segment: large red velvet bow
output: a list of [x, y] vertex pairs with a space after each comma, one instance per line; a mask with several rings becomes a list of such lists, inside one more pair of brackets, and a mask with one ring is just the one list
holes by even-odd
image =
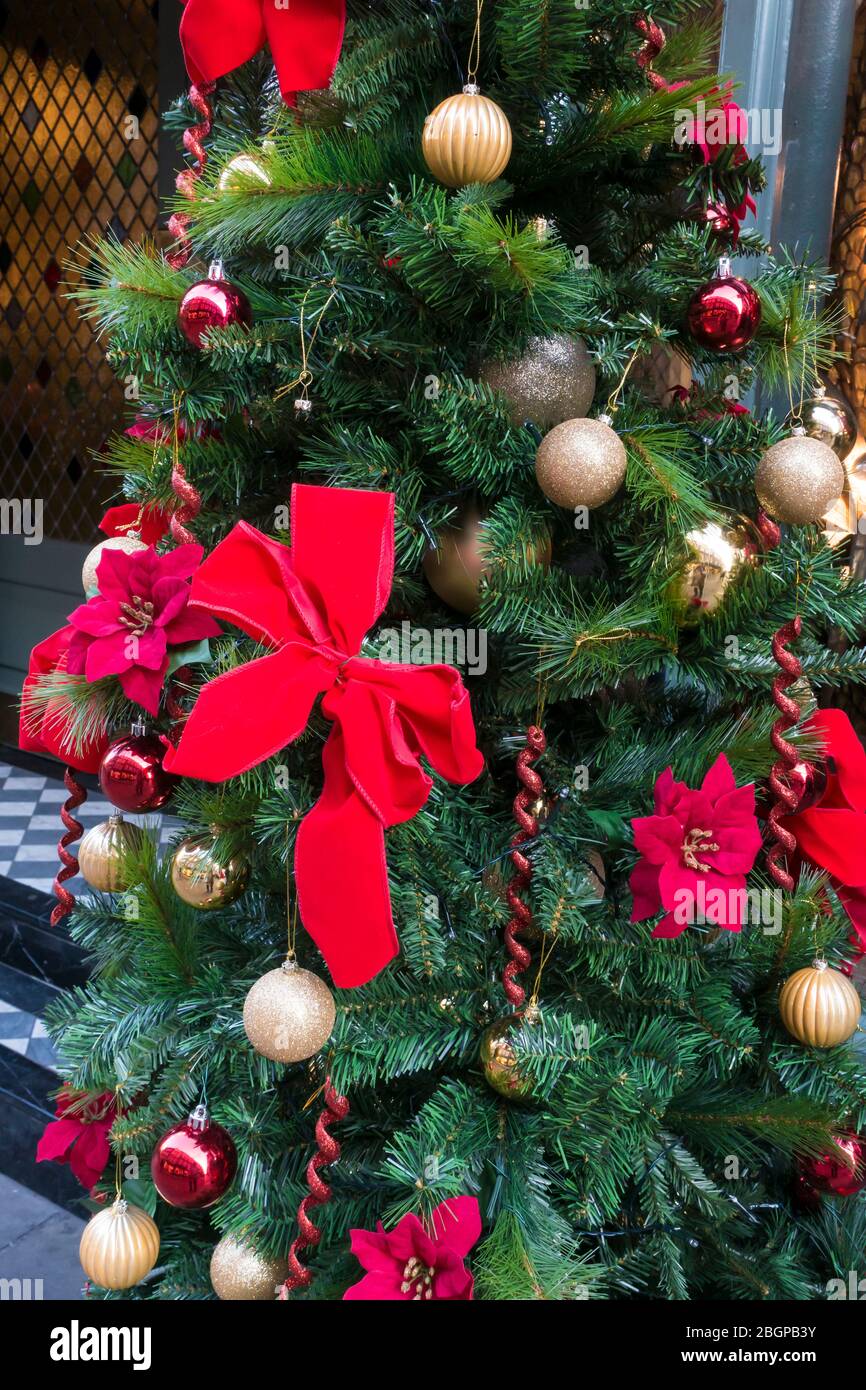
[[482, 770], [469, 700], [458, 671], [447, 665], [403, 665], [357, 656], [365, 634], [385, 608], [392, 582], [394, 497], [391, 493], [295, 485], [292, 491], [292, 549], [241, 522], [204, 562], [193, 578], [190, 606], [208, 609], [273, 649], [269, 654], [209, 681], [202, 689], [175, 750], [168, 750], [164, 766], [173, 772], [213, 782], [237, 775], [280, 751], [304, 731], [314, 699], [323, 693], [322, 711], [334, 724], [323, 751], [324, 782], [321, 797], [299, 828], [295, 857], [296, 884], [302, 921], [320, 949], [338, 987], [365, 984], [397, 953], [384, 850], [384, 828], [412, 818], [426, 802], [432, 782], [420, 765], [420, 754], [452, 783], [470, 783]]
[[211, 83], [242, 65], [268, 44], [275, 64], [283, 98], [293, 106], [295, 92], [327, 88], [341, 51], [345, 20], [345, 0], [235, 0], [182, 0], [185, 6], [180, 25], [180, 37], [188, 73], [194, 84]]
[[87, 772], [97, 771], [110, 738], [107, 732], [87, 741], [76, 755], [67, 744], [68, 728], [68, 712], [61, 697], [51, 702], [44, 709], [37, 712], [28, 705], [28, 698], [44, 675], [66, 672], [69, 647], [76, 630], [70, 624], [39, 642], [31, 651], [27, 676], [23, 682], [19, 730], [19, 747], [24, 750], [54, 756], [76, 770]]

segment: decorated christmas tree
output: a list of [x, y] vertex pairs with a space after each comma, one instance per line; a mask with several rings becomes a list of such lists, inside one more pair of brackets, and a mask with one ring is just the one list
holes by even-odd
[[[822, 516], [844, 490], [845, 406], [815, 393], [834, 352], [826, 271], [769, 249], [748, 223], [763, 179], [729, 83], [713, 75], [714, 30], [683, 0], [651, 18], [618, 1], [346, 0], [307, 6], [216, 5], [187, 0], [180, 32], [193, 88], [167, 116], [186, 149], [168, 245], [89, 244], [77, 250], [72, 288], [137, 402], [131, 425], [105, 447], [117, 494], [85, 571], [85, 600], [35, 652], [23, 702], [23, 742], [63, 758], [69, 791], [56, 916], [93, 956], [92, 978], [54, 1008], [49, 1023], [63, 1060], [62, 1136], [92, 1194], [81, 1259], [95, 1297], [576, 1300], [581, 1298], [813, 1298], [862, 1250], [866, 1074], [852, 1042], [858, 1023], [866, 756], [833, 691], [866, 672], [866, 592], [825, 537]], [[80, 772], [94, 772], [119, 815], [79, 839]], [[123, 816], [166, 806], [184, 825], [168, 851]], [[77, 858], [94, 892], [74, 902], [66, 886]]]

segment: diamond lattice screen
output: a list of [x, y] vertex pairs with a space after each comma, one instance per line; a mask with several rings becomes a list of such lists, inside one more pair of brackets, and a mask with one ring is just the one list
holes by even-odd
[[113, 489], [90, 455], [123, 419], [123, 395], [90, 328], [63, 294], [64, 260], [85, 234], [100, 235], [110, 228], [120, 240], [154, 232], [157, 212], [157, 4], [146, 0], [0, 0], [0, 320], [0, 496], [43, 498], [45, 534], [67, 540], [92, 541], [100, 514], [100, 503]]

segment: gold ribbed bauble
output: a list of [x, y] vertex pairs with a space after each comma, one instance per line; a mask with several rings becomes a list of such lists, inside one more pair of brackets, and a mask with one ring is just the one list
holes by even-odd
[[470, 82], [461, 92], [445, 99], [426, 117], [422, 134], [422, 153], [430, 171], [439, 181], [451, 187], [460, 187], [474, 182], [489, 183], [499, 177], [509, 160], [512, 146], [511, 129], [506, 115], [496, 103], [481, 94], [477, 86]]
[[243, 1011], [243, 1023], [248, 1039], [257, 1052], [274, 1061], [292, 1063], [310, 1058], [324, 1046], [332, 1033], [336, 1017], [335, 1003], [329, 987], [317, 976], [289, 959], [282, 966], [267, 973], [254, 984], [247, 995]]
[[[468, 507], [458, 522], [439, 533], [437, 548], [426, 551], [422, 564], [424, 573], [433, 591], [446, 603], [461, 613], [470, 614], [476, 611], [480, 603], [482, 582], [488, 572], [482, 517], [476, 508]], [[531, 562], [547, 567], [550, 561], [551, 549], [549, 538], [545, 538], [537, 546], [531, 557]]]
[[91, 887], [104, 892], [123, 892], [130, 886], [126, 870], [126, 855], [140, 853], [147, 839], [144, 831], [137, 825], [124, 821], [122, 815], [116, 814], [88, 830], [84, 836], [77, 851], [80, 872]]
[[160, 1247], [159, 1230], [152, 1218], [140, 1208], [118, 1198], [112, 1206], [96, 1213], [85, 1226], [79, 1246], [79, 1258], [85, 1274], [90, 1281], [103, 1288], [115, 1290], [129, 1289], [137, 1283], [155, 1266]]
[[779, 994], [779, 1010], [783, 1024], [793, 1036], [806, 1045], [823, 1048], [838, 1045], [852, 1036], [858, 1025], [862, 1007], [859, 993], [847, 977], [839, 971], [829, 967], [825, 961], [816, 959], [811, 966], [797, 971], [786, 980]]
[[493, 1090], [505, 1098], [514, 1101], [524, 1101], [530, 1097], [533, 1087], [532, 1078], [521, 1073], [514, 1039], [530, 1022], [525, 1013], [505, 1017], [495, 1021], [487, 1027], [482, 1035], [479, 1054], [485, 1078]]
[[760, 503], [769, 514], [778, 521], [796, 525], [817, 523], [835, 500], [841, 495], [845, 484], [845, 472], [839, 459], [828, 445], [806, 435], [800, 426], [787, 438], [770, 447], [761, 458], [755, 476], [755, 489]]
[[704, 527], [686, 533], [688, 556], [684, 567], [671, 584], [670, 595], [681, 622], [685, 625], [694, 625], [702, 618], [713, 614], [719, 607], [731, 581], [746, 561], [745, 538], [742, 532], [731, 529], [724, 530], [716, 524], [708, 523]]
[[808, 436], [830, 447], [840, 460], [844, 460], [854, 446], [857, 436], [857, 420], [849, 405], [841, 398], [819, 390], [811, 397], [804, 400], [795, 418], [789, 416], [788, 425], [792, 426], [800, 420]]
[[243, 152], [231, 158], [220, 173], [218, 185], [219, 192], [234, 192], [256, 183], [270, 187], [271, 178], [253, 153]]
[[86, 594], [98, 592], [97, 569], [104, 553], [108, 550], [118, 550], [128, 554], [147, 549], [137, 532], [131, 532], [126, 535], [111, 537], [99, 543], [91, 549], [84, 561], [82, 568], [82, 584]]
[[215, 857], [214, 848], [219, 828], [213, 827], [210, 831], [189, 836], [182, 840], [174, 852], [171, 865], [172, 886], [179, 897], [190, 906], [203, 910], [221, 908], [235, 901], [244, 891], [249, 880], [250, 866], [245, 856], [236, 853], [223, 863]]
[[536, 476], [542, 492], [552, 502], [569, 510], [581, 506], [591, 509], [609, 501], [619, 489], [626, 475], [627, 459], [624, 444], [612, 428], [610, 416], [568, 420], [556, 426], [542, 440], [536, 455]]
[[596, 385], [596, 375], [594, 363], [582, 339], [559, 333], [531, 338], [521, 356], [502, 362], [490, 359], [480, 367], [479, 379], [508, 399], [511, 421], [518, 426], [529, 420], [541, 430], [546, 430], [564, 421], [585, 416], [592, 404]]
[[225, 1301], [271, 1301], [275, 1299], [278, 1286], [284, 1282], [287, 1272], [284, 1260], [261, 1255], [249, 1244], [226, 1234], [213, 1249], [210, 1265], [210, 1277], [212, 1286], [219, 1299]]

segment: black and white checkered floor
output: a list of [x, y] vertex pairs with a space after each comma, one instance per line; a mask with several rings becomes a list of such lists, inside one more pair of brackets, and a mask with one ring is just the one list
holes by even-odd
[[[59, 810], [68, 796], [58, 771], [57, 778], [26, 771], [0, 760], [0, 875], [50, 895], [58, 863], [57, 844], [63, 829]], [[54, 1067], [57, 1060], [40, 1015], [57, 990], [52, 984], [31, 978], [0, 964], [0, 1045], [29, 1058], [43, 1066]], [[128, 815], [124, 818], [157, 833], [160, 846], [167, 843], [180, 825], [176, 818], [158, 813], [141, 816]], [[74, 812], [86, 829], [107, 818], [114, 808], [100, 793], [89, 792], [86, 802]], [[90, 890], [84, 879], [77, 875], [66, 883], [76, 897], [85, 897]]]

